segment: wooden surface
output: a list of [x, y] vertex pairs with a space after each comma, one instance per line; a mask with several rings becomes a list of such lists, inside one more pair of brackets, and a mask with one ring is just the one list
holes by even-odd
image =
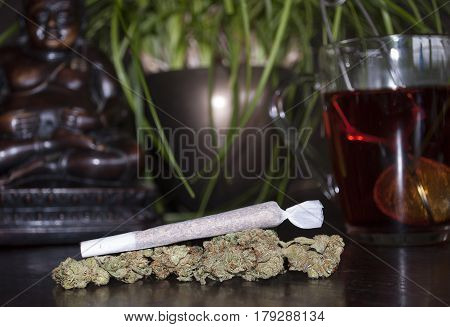
[[[450, 304], [450, 243], [424, 247], [407, 247], [403, 248], [381, 247], [366, 247], [367, 251], [347, 239], [341, 263], [337, 271], [328, 279], [310, 280], [301, 272], [290, 272], [273, 279], [257, 282], [248, 282], [237, 278], [223, 283], [209, 282], [203, 286], [195, 282], [185, 283], [179, 282], [173, 279], [164, 281], [149, 279], [129, 285], [114, 281], [107, 286], [101, 287], [91, 286], [83, 290], [66, 291], [55, 285], [48, 273], [61, 261], [68, 256], [78, 255], [78, 246], [51, 246], [8, 248], [0, 248], [0, 304], [11, 306], [442, 306]], [[299, 233], [286, 222], [278, 231], [282, 239], [287, 239]], [[331, 229], [323, 231], [332, 234]]]

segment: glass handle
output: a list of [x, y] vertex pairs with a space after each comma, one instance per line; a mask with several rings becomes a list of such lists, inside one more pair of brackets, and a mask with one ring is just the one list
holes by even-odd
[[325, 169], [324, 164], [320, 159], [321, 157], [316, 149], [308, 142], [302, 147], [297, 146], [298, 144], [298, 134], [289, 131], [296, 128], [288, 119], [283, 105], [285, 93], [289, 86], [295, 85], [299, 87], [309, 84], [316, 85], [316, 80], [314, 75], [303, 75], [285, 80], [278, 86], [273, 94], [269, 110], [269, 114], [274, 125], [281, 130], [286, 144], [291, 152], [295, 155], [297, 159], [306, 160], [310, 172], [313, 179], [319, 183], [322, 193], [327, 199], [331, 200], [336, 197], [337, 189], [333, 176]]

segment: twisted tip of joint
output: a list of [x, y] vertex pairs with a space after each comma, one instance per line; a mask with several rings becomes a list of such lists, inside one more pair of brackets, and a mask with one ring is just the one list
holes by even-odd
[[307, 201], [296, 205], [286, 209], [287, 217], [291, 223], [297, 227], [304, 229], [320, 228], [322, 226], [324, 218], [323, 211], [323, 206], [321, 202], [317, 200], [312, 201]]

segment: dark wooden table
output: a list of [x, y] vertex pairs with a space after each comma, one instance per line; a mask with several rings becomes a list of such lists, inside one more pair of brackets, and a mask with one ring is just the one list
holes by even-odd
[[[328, 279], [310, 280], [301, 272], [290, 272], [272, 279], [258, 282], [248, 282], [237, 278], [223, 283], [209, 282], [203, 286], [195, 282], [185, 283], [172, 280], [159, 281], [150, 279], [129, 285], [114, 281], [107, 286], [101, 287], [90, 286], [86, 289], [66, 291], [54, 284], [49, 275], [50, 270], [66, 257], [78, 254], [77, 245], [65, 246], [14, 247], [0, 249], [0, 304], [11, 306], [447, 306], [450, 302], [450, 243], [431, 246], [395, 248], [391, 247], [367, 247], [363, 248], [347, 239], [341, 263], [337, 271]], [[285, 223], [278, 229], [281, 239], [289, 239], [300, 231]], [[331, 234], [336, 232], [325, 227], [321, 232]]]

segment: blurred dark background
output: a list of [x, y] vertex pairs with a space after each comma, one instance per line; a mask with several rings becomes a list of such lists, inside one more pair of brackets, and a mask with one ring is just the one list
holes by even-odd
[[17, 19], [17, 15], [10, 9], [2, 3], [5, 2], [10, 5], [19, 10], [23, 9], [22, 8], [22, 0], [6, 0], [8, 1], [1, 0], [0, 3], [0, 31], [4, 31], [7, 27]]

